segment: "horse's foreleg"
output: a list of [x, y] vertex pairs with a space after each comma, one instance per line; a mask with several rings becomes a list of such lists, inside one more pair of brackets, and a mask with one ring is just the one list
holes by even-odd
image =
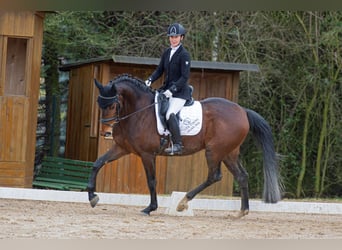
[[99, 197], [93, 192], [95, 192], [96, 184], [96, 178], [99, 171], [105, 163], [106, 162], [101, 159], [103, 157], [99, 157], [94, 163], [92, 172], [90, 176], [87, 188], [88, 192], [88, 197], [91, 207], [93, 207], [94, 208], [97, 204], [99, 200]]
[[122, 149], [116, 146], [113, 147], [113, 148], [108, 151], [103, 155], [97, 159], [94, 163], [93, 167], [92, 172], [89, 179], [87, 188], [88, 192], [88, 198], [91, 206], [94, 207], [96, 206], [99, 200], [99, 198], [97, 194], [95, 194], [96, 185], [96, 181], [97, 175], [101, 168], [107, 163], [117, 159], [126, 154]]
[[239, 161], [232, 161], [228, 159], [227, 158], [224, 162], [230, 172], [233, 174], [234, 178], [239, 184], [241, 195], [241, 208], [239, 213], [237, 217], [239, 218], [244, 216], [248, 214], [249, 212], [249, 201], [248, 180], [248, 173]]
[[156, 189], [156, 183], [157, 183], [156, 179], [155, 156], [153, 155], [144, 155], [146, 156], [141, 156], [141, 157], [144, 167], [146, 175], [148, 187], [150, 192], [150, 202], [149, 206], [142, 210], [141, 212], [145, 214], [150, 215], [150, 212], [155, 211], [158, 207]]

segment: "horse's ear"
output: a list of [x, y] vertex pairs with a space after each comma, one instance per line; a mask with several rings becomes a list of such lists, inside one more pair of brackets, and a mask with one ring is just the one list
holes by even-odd
[[101, 91], [103, 88], [102, 84], [99, 82], [94, 78], [94, 82], [98, 89]]

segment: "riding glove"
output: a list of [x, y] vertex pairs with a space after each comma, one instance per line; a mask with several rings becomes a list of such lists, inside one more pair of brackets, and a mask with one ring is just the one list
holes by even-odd
[[145, 82], [146, 86], [150, 87], [148, 86], [150, 86], [152, 82], [151, 83], [151, 78], [147, 79]]
[[168, 98], [172, 97], [172, 92], [169, 90], [167, 90], [162, 93]]

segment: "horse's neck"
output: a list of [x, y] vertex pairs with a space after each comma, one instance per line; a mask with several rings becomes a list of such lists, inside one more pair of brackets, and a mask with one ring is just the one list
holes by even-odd
[[154, 99], [154, 95], [151, 93], [145, 92], [141, 90], [137, 89], [129, 88], [126, 85], [126, 88], [120, 90], [123, 99], [127, 106], [126, 112], [133, 112], [138, 110], [136, 109], [140, 109], [152, 103]]

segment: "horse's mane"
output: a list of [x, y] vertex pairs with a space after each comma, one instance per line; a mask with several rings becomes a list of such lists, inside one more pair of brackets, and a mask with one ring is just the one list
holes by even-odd
[[145, 85], [144, 81], [139, 78], [138, 78], [126, 73], [124, 74], [119, 75], [110, 81], [109, 84], [113, 84], [115, 85], [123, 81], [129, 82], [141, 90], [145, 92], [154, 93], [155, 91], [149, 87]]

